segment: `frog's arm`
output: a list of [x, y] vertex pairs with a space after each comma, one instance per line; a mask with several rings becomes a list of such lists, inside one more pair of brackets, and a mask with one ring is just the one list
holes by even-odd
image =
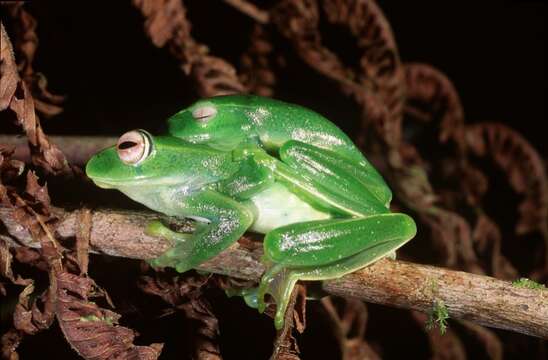
[[364, 267], [392, 253], [411, 239], [416, 234], [416, 226], [412, 218], [402, 213], [389, 213], [354, 219], [333, 219], [293, 224], [275, 229], [267, 234], [264, 243], [264, 259], [267, 264], [273, 264], [267, 270], [261, 281], [257, 294], [257, 303], [259, 311], [265, 311], [264, 295], [268, 293], [274, 298], [277, 306], [275, 320], [276, 327], [280, 330], [293, 287], [298, 280], [322, 280], [336, 278]]
[[207, 222], [198, 220], [195, 232], [191, 234], [183, 234], [172, 231], [157, 221], [150, 224], [147, 231], [150, 235], [166, 237], [173, 243], [173, 247], [156, 259], [151, 260], [152, 266], [166, 266], [175, 267], [177, 271], [184, 272], [215, 256], [240, 238], [253, 221], [253, 216], [249, 210], [234, 200], [230, 198], [211, 190], [205, 190], [186, 197], [179, 205], [181, 215], [207, 219]]
[[241, 200], [245, 200], [250, 198], [257, 193], [265, 189], [274, 182], [274, 177], [271, 170], [265, 166], [257, 163], [252, 156], [241, 154], [243, 150], [233, 151], [234, 161], [241, 161], [241, 165], [237, 172], [219, 184], [219, 191], [227, 195]]

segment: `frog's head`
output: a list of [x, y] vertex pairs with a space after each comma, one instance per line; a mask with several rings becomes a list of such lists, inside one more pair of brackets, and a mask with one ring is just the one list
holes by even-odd
[[[133, 130], [122, 135], [115, 146], [106, 149], [93, 156], [86, 165], [86, 174], [100, 187], [117, 189], [143, 187], [160, 187], [192, 182], [207, 182], [216, 169], [211, 168], [222, 163], [219, 157], [219, 152], [204, 146], [196, 145], [171, 136], [164, 136], [154, 137], [143, 130]], [[209, 168], [203, 164], [212, 164]], [[217, 159], [216, 163], [210, 159]]]
[[251, 107], [247, 105], [252, 100], [252, 96], [240, 95], [232, 95], [228, 96], [219, 96], [201, 100], [198, 101], [189, 107], [172, 116], [168, 121], [169, 133], [174, 136], [179, 137], [193, 143], [208, 143], [209, 145], [222, 150], [229, 150], [246, 138], [253, 126], [252, 115], [250, 112]]

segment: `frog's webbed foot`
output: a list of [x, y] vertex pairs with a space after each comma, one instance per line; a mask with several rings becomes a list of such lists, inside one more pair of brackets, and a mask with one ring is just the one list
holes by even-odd
[[173, 231], [157, 220], [151, 222], [147, 227], [145, 231], [147, 235], [162, 237], [167, 239], [172, 244], [171, 248], [158, 257], [149, 261], [150, 264], [155, 267], [175, 267], [179, 272], [183, 272], [189, 269], [188, 265], [184, 260], [191, 249], [191, 244], [190, 239], [193, 234], [180, 233]]
[[274, 320], [275, 326], [279, 331], [283, 326], [285, 313], [294, 287], [298, 279], [299, 272], [280, 266], [278, 263], [267, 270], [261, 279], [257, 294], [257, 303], [259, 312], [263, 313], [266, 307], [265, 299], [265, 295], [268, 294], [272, 296], [276, 304], [276, 312]]

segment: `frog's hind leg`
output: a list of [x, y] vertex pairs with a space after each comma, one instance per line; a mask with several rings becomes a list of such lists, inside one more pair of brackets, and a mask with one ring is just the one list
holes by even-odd
[[416, 232], [415, 222], [406, 214], [392, 213], [376, 215], [365, 218], [337, 220], [333, 219], [294, 224], [276, 229], [267, 234], [264, 244], [265, 250], [265, 262], [275, 264], [268, 268], [261, 280], [258, 292], [258, 308], [261, 312], [265, 310], [264, 296], [269, 293], [274, 299], [277, 305], [275, 324], [278, 329], [282, 327], [285, 312], [295, 283], [299, 280], [323, 280], [336, 278], [357, 270], [391, 254], [414, 236]]
[[[319, 183], [327, 190], [345, 198], [356, 201], [363, 206], [369, 204], [361, 209], [368, 215], [372, 210], [376, 213], [381, 212], [383, 207], [387, 208], [392, 198], [392, 193], [382, 177], [378, 172], [365, 158], [360, 162], [353, 161], [335, 152], [297, 141], [292, 140], [285, 143], [280, 149], [279, 154], [282, 161], [302, 174]], [[377, 206], [377, 202], [382, 206]]]

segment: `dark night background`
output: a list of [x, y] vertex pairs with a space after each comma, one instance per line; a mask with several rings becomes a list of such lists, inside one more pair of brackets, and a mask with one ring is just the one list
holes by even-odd
[[[118, 135], [132, 128], [144, 128], [154, 132], [160, 130], [165, 119], [197, 98], [190, 80], [179, 70], [178, 63], [166, 50], [154, 47], [144, 32], [142, 15], [127, 1], [28, 1], [27, 8], [38, 21], [37, 33], [40, 43], [33, 68], [47, 75], [50, 92], [67, 95], [64, 113], [52, 119], [43, 119], [42, 124], [47, 134]], [[545, 138], [545, 23], [546, 5], [541, 1], [391, 1], [378, 1], [394, 31], [402, 61], [429, 63], [444, 72], [453, 82], [461, 98], [468, 122], [493, 121], [505, 123], [522, 133], [546, 159], [548, 155]], [[338, 91], [338, 87], [303, 64], [284, 42], [278, 44], [286, 57], [286, 67], [278, 75], [275, 97], [307, 106], [325, 115], [351, 134], [357, 127], [359, 108]], [[219, 0], [185, 1], [194, 38], [210, 47], [212, 54], [222, 57], [238, 66], [240, 55], [247, 46], [253, 21]], [[226, 358], [241, 358], [243, 345], [251, 353], [267, 350], [249, 358], [267, 358], [273, 332], [270, 319], [258, 316], [236, 299], [224, 300], [222, 294], [212, 294], [218, 299], [216, 307], [221, 323], [221, 332], [226, 335], [221, 349]], [[425, 353], [411, 352], [415, 358], [428, 358], [428, 340], [410, 319], [409, 312], [371, 305], [367, 339], [380, 344], [384, 358], [397, 358], [421, 347]], [[188, 347], [180, 328], [182, 319], [175, 317], [158, 321], [136, 317], [130, 325], [143, 334], [142, 342], [163, 341], [170, 336], [176, 344], [165, 348], [167, 353], [185, 354]], [[99, 284], [106, 286], [122, 311], [132, 312], [132, 298], [138, 299], [137, 290], [130, 284], [108, 288], [109, 274], [100, 271], [102, 266], [131, 274], [139, 270], [136, 262], [115, 267], [116, 260], [94, 257], [91, 262], [92, 274]], [[20, 348], [22, 359], [32, 358], [34, 346], [48, 344], [48, 358], [78, 358], [56, 329], [53, 333], [28, 337]], [[327, 324], [311, 321], [301, 342], [304, 359], [336, 356], [325, 351], [331, 340], [315, 337]], [[351, 62], [355, 52], [352, 39], [345, 29], [325, 25], [323, 33], [327, 44]], [[486, 355], [474, 349], [475, 339], [468, 339], [469, 358], [479, 358]], [[148, 298], [147, 303], [162, 308], [161, 302]], [[380, 323], [378, 312], [391, 323]], [[319, 307], [311, 307], [310, 317], [319, 311]], [[17, 132], [16, 126], [8, 126], [7, 132]]]
[[[142, 127], [154, 131], [169, 116], [197, 98], [191, 83], [178, 67], [177, 61], [164, 49], [155, 48], [144, 33], [141, 14], [127, 1], [32, 1], [28, 7], [38, 20], [38, 34], [40, 43], [34, 67], [47, 75], [52, 92], [68, 95], [64, 113], [53, 120], [43, 122], [48, 133], [108, 134], [117, 135], [131, 128]], [[453, 82], [462, 99], [467, 121], [496, 121], [506, 123], [524, 134], [545, 157], [544, 130], [546, 89], [545, 74], [545, 20], [546, 6], [542, 1], [392, 1], [378, 1], [394, 31], [403, 62], [427, 62], [443, 71]], [[306, 105], [322, 113], [350, 132], [357, 118], [357, 107], [340, 93], [337, 87], [300, 62], [294, 54], [286, 52], [287, 66], [279, 76], [276, 97]], [[189, 17], [193, 25], [193, 36], [210, 47], [212, 54], [223, 57], [238, 65], [239, 56], [248, 44], [248, 35], [254, 22], [220, 0], [186, 1]], [[341, 27], [329, 27], [324, 30], [325, 42], [347, 59], [354, 55], [353, 40]]]

